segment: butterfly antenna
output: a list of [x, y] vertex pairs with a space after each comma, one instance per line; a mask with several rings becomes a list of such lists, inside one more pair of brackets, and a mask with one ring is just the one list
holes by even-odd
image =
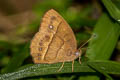
[[91, 40], [93, 36], [91, 38], [87, 40], [84, 44], [83, 43], [79, 49], [78, 49], [80, 53], [79, 56], [79, 62], [81, 65], [81, 58], [82, 52], [81, 48], [85, 45]]
[[80, 49], [90, 41], [93, 37], [92, 35], [91, 38], [87, 40], [84, 44], [81, 45], [79, 49]]

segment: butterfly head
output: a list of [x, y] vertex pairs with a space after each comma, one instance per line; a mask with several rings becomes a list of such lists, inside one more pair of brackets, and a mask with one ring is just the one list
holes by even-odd
[[79, 62], [81, 65], [81, 59], [80, 61], [82, 53], [81, 49], [80, 49], [76, 51], [75, 54], [78, 59], [79, 57]]
[[82, 53], [81, 49], [80, 49], [76, 51], [75, 54], [77, 57], [80, 57]]
[[80, 54], [80, 52], [78, 51], [74, 53], [76, 54], [74, 55], [79, 56]]

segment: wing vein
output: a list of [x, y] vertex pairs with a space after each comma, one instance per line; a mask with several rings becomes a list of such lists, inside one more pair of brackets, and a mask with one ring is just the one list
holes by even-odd
[[48, 43], [48, 47], [46, 51], [44, 56], [43, 56], [45, 60], [45, 57], [48, 51], [49, 47], [51, 44], [57, 32], [59, 27], [62, 22], [63, 21], [61, 21], [58, 26], [55, 33], [54, 33], [52, 38], [49, 44]]

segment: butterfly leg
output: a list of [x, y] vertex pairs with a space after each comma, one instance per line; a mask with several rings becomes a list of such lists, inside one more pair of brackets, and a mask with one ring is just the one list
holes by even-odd
[[61, 66], [57, 72], [61, 71], [62, 67], [63, 69], [64, 63], [64, 61]]
[[74, 59], [72, 62], [72, 73], [74, 70]]
[[79, 62], [81, 65], [81, 60], [82, 50], [80, 48], [79, 53], [80, 51], [79, 58]]
[[88, 43], [93, 37], [93, 35], [91, 38], [87, 40], [84, 44], [81, 45], [79, 49], [78, 49], [80, 53], [79, 56], [79, 62], [81, 65], [81, 61], [82, 49], [83, 49], [85, 48], [81, 48]]

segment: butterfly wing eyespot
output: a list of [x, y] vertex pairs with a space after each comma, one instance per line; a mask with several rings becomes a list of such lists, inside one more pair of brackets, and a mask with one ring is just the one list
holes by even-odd
[[50, 36], [49, 35], [45, 35], [45, 40], [48, 41], [50, 40]]
[[40, 30], [43, 32], [49, 32], [46, 30], [50, 30], [48, 29], [53, 30], [52, 33], [54, 30], [54, 33], [57, 29], [57, 27], [61, 21], [59, 17], [57, 17], [57, 13], [53, 10], [49, 10], [49, 11], [45, 13], [45, 16], [44, 14], [40, 27], [39, 31]]
[[42, 51], [42, 48], [40, 46], [39, 51]]
[[48, 27], [51, 29], [53, 29], [53, 26], [51, 25]]
[[72, 51], [69, 51], [67, 54], [67, 56], [71, 56], [72, 55]]
[[51, 16], [51, 20], [56, 20], [56, 17], [55, 16]]

